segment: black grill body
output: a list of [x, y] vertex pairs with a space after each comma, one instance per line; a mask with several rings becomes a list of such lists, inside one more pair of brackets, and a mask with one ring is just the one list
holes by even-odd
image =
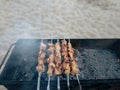
[[[38, 54], [39, 52], [41, 39], [21, 39], [17, 41], [13, 50], [9, 57], [5, 66], [0, 76], [0, 84], [5, 86], [8, 90], [36, 90], [38, 73], [37, 73], [36, 69]], [[72, 43], [74, 48], [78, 50], [83, 54], [82, 58], [87, 59], [87, 57], [84, 57], [83, 53], [84, 49], [93, 49], [91, 50], [97, 49], [101, 51], [102, 54], [102, 50], [110, 50], [110, 52], [114, 54], [117, 60], [115, 63], [114, 63], [118, 71], [115, 72], [118, 72], [120, 75], [120, 39], [71, 39], [71, 43]], [[83, 73], [84, 75], [84, 77], [83, 78], [81, 73], [80, 76], [79, 76], [81, 84], [82, 84], [83, 90], [93, 90], [91, 89], [97, 90], [101, 89], [103, 90], [107, 90], [111, 88], [112, 88], [117, 85], [119, 86], [120, 84], [120, 77], [115, 75], [113, 75], [110, 77], [99, 78], [99, 76], [91, 79], [91, 77], [93, 77], [88, 74]], [[46, 90], [47, 84], [47, 76], [46, 72], [42, 74], [41, 81], [41, 90]], [[70, 79], [71, 90], [79, 90], [77, 80], [73, 78]], [[57, 90], [57, 83], [55, 75], [52, 81], [51, 79], [51, 90]], [[65, 80], [61, 78], [61, 90], [67, 90], [67, 85], [66, 80]], [[44, 43], [48, 43], [52, 41], [50, 39], [46, 39], [45, 38]], [[85, 67], [84, 66], [80, 68], [83, 72]], [[91, 70], [93, 69], [90, 69], [88, 73], [92, 73]], [[58, 40], [54, 39], [53, 42], [54, 43]], [[87, 65], [87, 61], [83, 64], [86, 65]], [[65, 77], [64, 73], [61, 77]], [[8, 56], [6, 55], [4, 59], [6, 58]], [[3, 65], [4, 61], [3, 59], [3, 63], [2, 63]], [[47, 69], [47, 65], [46, 63], [46, 67]], [[61, 38], [60, 41], [61, 43]], [[114, 69], [113, 72], [114, 74]], [[94, 74], [96, 73], [95, 71]], [[68, 40], [67, 38], [66, 40]], [[118, 86], [117, 88], [119, 88]], [[77, 58], [77, 55], [76, 56]]]

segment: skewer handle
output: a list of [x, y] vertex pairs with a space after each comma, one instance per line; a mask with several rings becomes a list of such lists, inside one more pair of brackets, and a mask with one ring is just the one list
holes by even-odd
[[67, 82], [68, 90], [70, 90], [70, 85], [69, 78], [69, 74], [67, 74]]
[[80, 81], [77, 73], [76, 75], [79, 86], [79, 90], [82, 90], [82, 85], [81, 87]]
[[48, 81], [47, 90], [50, 90], [50, 76], [48, 76]]
[[40, 84], [41, 72], [39, 72], [38, 75], [38, 79], [37, 86], [37, 90], [40, 90]]
[[60, 78], [61, 77], [57, 76], [57, 89], [60, 90]]

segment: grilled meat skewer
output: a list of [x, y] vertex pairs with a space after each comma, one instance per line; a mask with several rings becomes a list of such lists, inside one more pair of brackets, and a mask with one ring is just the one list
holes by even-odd
[[41, 42], [39, 55], [38, 60], [38, 67], [37, 65], [36, 69], [38, 72], [38, 79], [37, 86], [37, 90], [40, 90], [40, 81], [42, 72], [46, 71], [45, 70], [45, 65], [44, 67], [45, 58], [44, 60], [46, 53], [46, 45], [42, 42]]
[[80, 71], [78, 67], [77, 63], [74, 57], [74, 48], [73, 48], [71, 43], [69, 41], [68, 46], [68, 52], [70, 57], [71, 63], [71, 67], [72, 71], [71, 71], [73, 75], [75, 75], [80, 73]]
[[64, 40], [62, 40], [62, 56], [64, 57], [63, 68], [64, 72], [67, 76], [67, 82], [68, 90], [70, 90], [70, 84], [69, 80], [70, 68], [70, 63], [68, 55], [68, 47], [67, 42], [64, 38]]
[[60, 90], [60, 79], [59, 75], [63, 74], [62, 73], [62, 69], [61, 71], [62, 67], [61, 51], [60, 42], [57, 40], [57, 43], [55, 45], [55, 52], [56, 50], [55, 57], [55, 73], [57, 76], [57, 89]]
[[48, 73], [48, 81], [47, 90], [50, 90], [50, 76], [52, 76], [55, 68], [54, 59], [55, 61], [55, 53], [54, 55], [55, 48], [54, 44], [50, 43], [52, 44], [48, 44], [49, 46], [48, 52], [49, 50], [51, 54], [50, 55], [48, 59], [47, 58], [48, 68], [47, 75]]
[[74, 56], [74, 47], [73, 49], [71, 42], [70, 44], [70, 39], [68, 45], [69, 57], [70, 55], [71, 65], [72, 71], [71, 71], [74, 76], [75, 74], [79, 85], [79, 89], [82, 90], [82, 89], [79, 79], [78, 75], [80, 72], [79, 68], [78, 67], [77, 63]]

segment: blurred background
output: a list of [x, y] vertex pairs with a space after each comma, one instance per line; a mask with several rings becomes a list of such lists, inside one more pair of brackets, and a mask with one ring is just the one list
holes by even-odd
[[[55, 34], [54, 35], [54, 38], [63, 38], [63, 33], [65, 38], [120, 38], [120, 0], [1, 0], [0, 3], [0, 64], [6, 52], [11, 44], [22, 38], [51, 38], [51, 33]], [[7, 90], [2, 86], [0, 86], [0, 90]]]

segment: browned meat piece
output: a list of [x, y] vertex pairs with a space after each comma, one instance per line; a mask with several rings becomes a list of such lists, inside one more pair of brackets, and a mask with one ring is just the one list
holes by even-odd
[[64, 57], [63, 68], [65, 74], [70, 74], [70, 64], [68, 54], [68, 50], [67, 41], [66, 40], [62, 40], [62, 56]]
[[70, 59], [73, 60], [74, 60], [74, 54], [70, 52], [69, 51]]
[[46, 50], [46, 45], [43, 43], [41, 43], [40, 50], [41, 52]]
[[66, 74], [70, 74], [70, 63], [68, 62], [63, 62], [63, 67], [65, 75]]
[[56, 68], [62, 69], [62, 63], [56, 63]]
[[65, 55], [64, 57], [64, 61], [69, 61], [69, 59], [68, 55]]
[[54, 44], [50, 43], [52, 44], [49, 43], [49, 45], [48, 43], [49, 47], [48, 51], [52, 52], [51, 53], [48, 59], [47, 58], [48, 65], [48, 69], [47, 74], [50, 76], [52, 76], [55, 68], [54, 59], [55, 61], [55, 54], [54, 56], [55, 52], [55, 48]]
[[56, 56], [61, 58], [61, 53], [56, 52]]
[[50, 54], [50, 56], [47, 60], [48, 63], [53, 62], [54, 62], [55, 57], [54, 54]]
[[62, 52], [62, 56], [68, 56], [68, 52]]
[[68, 61], [69, 60], [68, 55], [67, 45], [67, 41], [66, 40], [62, 40], [62, 56], [63, 56], [65, 61]]
[[68, 49], [70, 58], [72, 62], [71, 63], [71, 72], [73, 75], [81, 73], [80, 72], [80, 71], [78, 67], [76, 66], [78, 66], [76, 60], [75, 62], [74, 53], [74, 48], [73, 48], [71, 43], [69, 41], [68, 45]]
[[44, 72], [45, 71], [45, 67], [44, 64], [40, 64], [42, 65], [38, 65], [36, 68], [37, 71], [40, 72]]
[[49, 67], [47, 73], [50, 77], [51, 76], [53, 75], [54, 68], [53, 67]]
[[61, 54], [60, 49], [61, 51], [60, 43], [58, 41], [55, 46], [56, 56], [61, 58]]
[[68, 43], [68, 49], [71, 60], [74, 60], [74, 47], [73, 49], [71, 43]]
[[60, 44], [60, 42], [57, 42], [55, 45], [56, 53], [58, 50], [58, 53], [61, 49]]
[[61, 58], [56, 56], [55, 58], [55, 62], [58, 63], [62, 63], [62, 62]]
[[45, 54], [46, 46], [44, 43], [41, 43], [39, 55], [38, 60], [38, 66], [36, 68], [37, 71], [40, 72], [44, 72], [45, 70], [45, 65], [44, 67], [45, 58], [44, 60], [46, 53]]
[[55, 57], [56, 55], [55, 60], [55, 73], [56, 75], [60, 75], [62, 73], [61, 68], [62, 70], [62, 62], [61, 57], [61, 53], [60, 49], [61, 51], [60, 42], [57, 42], [55, 45], [55, 50], [56, 52]]
[[66, 40], [62, 40], [62, 52], [67, 52], [67, 41]]
[[76, 61], [74, 61], [76, 60], [72, 61], [71, 65], [72, 69], [72, 74], [79, 74], [80, 72], [79, 68], [76, 66], [78, 66]]
[[55, 64], [52, 62], [50, 62], [48, 66], [48, 69], [47, 74], [50, 76], [52, 76], [55, 68]]
[[67, 45], [67, 41], [66, 40], [62, 40], [62, 45]]
[[40, 52], [39, 57], [41, 58], [45, 58], [46, 53], [44, 52]]
[[38, 62], [38, 64], [43, 64], [44, 66], [44, 59], [40, 59], [39, 57]]
[[80, 72], [80, 70], [78, 68], [74, 67], [72, 67], [72, 71], [71, 72], [73, 75], [81, 73]]
[[48, 44], [49, 46], [48, 52], [49, 51], [52, 53], [54, 53], [55, 48], [54, 44], [50, 44], [51, 43]]
[[62, 50], [63, 52], [67, 52], [68, 48], [67, 50], [67, 45], [62, 45]]
[[67, 75], [70, 74], [70, 69], [67, 69], [63, 72]]
[[55, 68], [55, 66], [54, 62], [50, 62], [48, 66], [48, 67], [52, 67]]
[[77, 67], [77, 63], [74, 59], [71, 63], [71, 67]]
[[60, 68], [55, 68], [55, 73], [56, 75], [60, 75], [62, 73]]

